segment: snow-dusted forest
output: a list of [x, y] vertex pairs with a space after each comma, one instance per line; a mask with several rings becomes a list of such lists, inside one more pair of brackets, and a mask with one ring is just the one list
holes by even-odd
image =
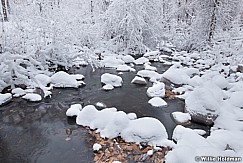
[[[20, 97], [28, 101], [43, 101], [54, 96], [53, 89], [63, 87], [82, 89], [92, 81], [84, 81], [86, 74], [74, 73], [77, 69], [88, 71], [86, 67], [91, 67], [93, 73], [100, 72], [100, 81], [103, 85], [95, 91], [102, 91], [107, 94], [116, 91], [129, 85], [139, 85], [145, 88], [146, 101], [152, 109], [170, 109], [170, 100], [182, 99], [185, 106], [182, 111], [171, 112], [169, 116], [176, 122], [172, 133], [168, 133], [168, 128], [157, 116], [137, 116], [136, 109], [128, 112], [117, 106], [107, 106], [101, 102], [95, 104], [88, 101], [83, 107], [80, 102], [70, 102], [65, 110], [67, 117], [76, 117], [75, 122], [81, 126], [86, 126], [100, 133], [93, 147], [96, 162], [114, 161], [129, 162], [125, 157], [121, 158], [115, 155], [108, 156], [105, 151], [110, 148], [104, 145], [103, 138], [109, 138], [119, 145], [118, 137], [127, 142], [138, 144], [141, 151], [148, 150], [132, 161], [180, 163], [190, 163], [204, 161], [221, 162], [242, 161], [243, 153], [243, 27], [243, 0], [65, 0], [0, 0], [0, 105], [7, 105], [16, 98]], [[190, 122], [210, 127], [209, 131], [190, 127]], [[2, 117], [1, 123], [5, 123], [3, 112]], [[127, 103], [133, 103], [131, 98]], [[72, 134], [67, 132], [68, 138]], [[204, 158], [200, 156], [210, 156]]]

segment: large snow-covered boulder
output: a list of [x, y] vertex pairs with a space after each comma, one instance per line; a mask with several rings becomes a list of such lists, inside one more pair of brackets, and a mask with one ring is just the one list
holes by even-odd
[[189, 79], [190, 81], [190, 76], [188, 75], [183, 67], [180, 67], [182, 66], [177, 64], [172, 66], [167, 70], [167, 71], [162, 74], [162, 77], [170, 81], [175, 84], [188, 84]]
[[165, 84], [161, 82], [157, 82], [159, 83], [154, 83], [153, 86], [148, 88], [147, 91], [147, 95], [150, 97], [164, 97], [165, 95]]
[[132, 79], [131, 83], [136, 84], [146, 85], [147, 83], [145, 79], [141, 77], [137, 76], [135, 76], [133, 80]]
[[212, 83], [209, 83], [197, 88], [187, 96], [185, 100], [185, 112], [187, 112], [192, 116], [192, 120], [195, 121], [206, 124], [207, 125], [212, 125], [214, 121], [218, 116], [220, 112], [220, 105], [223, 100], [223, 93], [221, 89]]
[[119, 76], [107, 73], [106, 73], [102, 75], [101, 78], [101, 82], [107, 85], [108, 84], [109, 84], [115, 87], [119, 87], [122, 86], [122, 82], [123, 82], [121, 77]]
[[142, 118], [136, 119], [135, 120], [131, 120], [128, 127], [123, 130], [121, 134], [122, 138], [123, 138], [128, 142], [134, 142], [138, 143], [142, 142], [146, 142], [150, 145], [161, 145], [161, 142], [163, 142], [163, 140], [168, 138], [168, 136], [165, 128], [163, 124], [158, 120], [154, 118], [146, 117]]
[[12, 94], [11, 93], [1, 94], [0, 92], [0, 106], [8, 102], [12, 99]]
[[143, 55], [143, 57], [145, 57], [152, 61], [154, 61], [154, 60], [159, 58], [160, 52], [161, 51], [150, 51], [152, 52], [148, 52]]
[[137, 65], [142, 65], [149, 62], [149, 59], [145, 58], [146, 57], [142, 57], [137, 59], [133, 62]]
[[72, 76], [65, 72], [61, 71], [60, 71], [56, 73], [51, 76], [51, 82], [54, 86], [55, 87], [73, 87], [77, 88], [79, 85], [79, 84], [75, 77]]

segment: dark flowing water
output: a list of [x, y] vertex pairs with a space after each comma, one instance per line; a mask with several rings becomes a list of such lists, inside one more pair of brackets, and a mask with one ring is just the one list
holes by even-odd
[[[100, 76], [106, 72], [117, 74], [116, 70], [98, 69], [93, 72], [90, 67], [83, 67], [85, 68], [75, 69], [73, 73], [82, 73], [85, 77], [86, 86], [78, 89], [54, 89], [52, 99], [46, 99], [39, 103], [28, 102], [19, 98], [14, 99], [12, 102], [0, 108], [0, 162], [7, 163], [36, 162], [41, 163], [70, 162], [74, 163], [87, 162], [93, 162], [93, 155], [92, 146], [95, 141], [91, 137], [86, 129], [75, 124], [75, 119], [67, 118], [65, 113], [71, 104], [84, 103], [84, 105], [93, 104], [97, 102], [103, 102], [109, 107], [114, 107], [127, 113], [134, 112], [139, 117], [149, 116], [159, 119], [165, 126], [170, 138], [176, 125], [170, 114], [175, 111], [183, 111], [184, 106], [184, 102], [178, 99], [171, 100], [165, 99], [168, 104], [168, 107], [156, 108], [148, 104], [149, 99], [146, 95], [146, 90], [151, 84], [144, 86], [131, 84], [131, 80], [135, 77], [135, 73], [130, 72], [126, 72], [122, 75], [123, 81], [123, 86], [108, 92], [104, 91], [100, 82]], [[160, 74], [168, 68], [158, 63], [154, 63]], [[66, 141], [66, 128], [72, 128], [71, 141]], [[209, 131], [208, 127], [197, 124], [192, 124], [190, 128], [200, 128]], [[143, 67], [136, 67], [137, 71]]]

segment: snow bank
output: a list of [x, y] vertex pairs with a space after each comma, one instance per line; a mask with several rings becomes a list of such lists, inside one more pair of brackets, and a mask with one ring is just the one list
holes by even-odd
[[158, 107], [167, 106], [167, 104], [162, 98], [158, 97], [154, 97], [148, 101], [148, 103], [155, 107]]
[[153, 86], [148, 88], [147, 91], [147, 95], [150, 97], [164, 97], [165, 95], [165, 84], [161, 82], [157, 82], [159, 83], [154, 83]]
[[82, 110], [82, 105], [80, 104], [75, 104], [71, 105], [71, 106], [66, 112], [66, 116], [71, 116], [69, 117], [76, 116], [77, 116], [80, 110]]
[[165, 146], [169, 144], [172, 145], [174, 144], [171, 141], [167, 140], [168, 136], [164, 126], [160, 121], [154, 118], [147, 117], [136, 119], [136, 115], [133, 113], [127, 114], [123, 111], [119, 111], [115, 108], [107, 108], [99, 111], [92, 105], [88, 105], [83, 108], [78, 114], [76, 121], [77, 125], [88, 126], [92, 129], [97, 129], [97, 132], [100, 132], [101, 137], [113, 138], [119, 136], [121, 136], [125, 141], [130, 142], [137, 142], [135, 143], [145, 142], [151, 145], [160, 145]]
[[6, 103], [12, 99], [12, 94], [11, 93], [1, 94], [0, 92], [0, 106]]
[[107, 73], [106, 73], [102, 75], [101, 78], [101, 82], [105, 84], [109, 84], [115, 87], [118, 87], [122, 86], [122, 82], [123, 82], [121, 77], [119, 76]]
[[[243, 134], [242, 132], [237, 132], [239, 133], [232, 134], [229, 132], [224, 130], [220, 130], [212, 132], [212, 133], [206, 140], [204, 137], [200, 136], [196, 130], [189, 129], [179, 125], [174, 129], [173, 136], [173, 138], [177, 143], [175, 147], [171, 152], [170, 150], [166, 156], [166, 162], [171, 163], [191, 163], [195, 162], [195, 157], [198, 161], [202, 161], [201, 158], [197, 157], [198, 156], [210, 156], [215, 157], [222, 156], [241, 157], [243, 156], [242, 151], [242, 142], [240, 139], [242, 138]], [[212, 162], [221, 162], [216, 160]]]
[[21, 98], [25, 99], [29, 101], [36, 102], [43, 100], [42, 99], [42, 98], [39, 94], [33, 93], [28, 93]]

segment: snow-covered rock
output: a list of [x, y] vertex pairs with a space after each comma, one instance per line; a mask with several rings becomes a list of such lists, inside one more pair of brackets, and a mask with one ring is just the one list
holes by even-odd
[[172, 83], [179, 84], [188, 84], [188, 82], [190, 78], [190, 76], [186, 73], [185, 69], [180, 66], [181, 65], [176, 64], [176, 65], [171, 66], [167, 71], [162, 74], [162, 77], [172, 82]]
[[157, 82], [159, 83], [154, 83], [153, 86], [148, 88], [147, 91], [147, 95], [150, 97], [164, 97], [165, 95], [165, 84], [161, 82]]
[[51, 78], [48, 76], [44, 74], [39, 74], [35, 76], [35, 79], [39, 81], [43, 86], [47, 86], [47, 83], [48, 85], [51, 81]]
[[83, 80], [85, 78], [84, 75], [80, 74], [71, 74], [70, 76], [76, 79], [77, 80]]
[[175, 145], [171, 141], [167, 140], [168, 136], [164, 126], [160, 121], [154, 118], [147, 117], [136, 119], [136, 116], [133, 114], [127, 114], [123, 111], [119, 111], [115, 108], [108, 108], [98, 111], [93, 105], [88, 105], [83, 108], [78, 114], [76, 121], [78, 125], [88, 126], [92, 129], [97, 129], [97, 132], [100, 132], [101, 137], [113, 138], [119, 136], [121, 136], [125, 141], [130, 142], [137, 142], [135, 143], [145, 142], [151, 145], [167, 146], [167, 145], [171, 146]]
[[154, 60], [159, 58], [160, 51], [150, 51], [152, 52], [148, 52], [143, 55], [143, 57], [149, 58], [148, 59], [153, 61]]
[[142, 142], [146, 142], [150, 145], [162, 145], [161, 143], [168, 138], [168, 136], [164, 126], [161, 122], [154, 118], [146, 117], [142, 118], [136, 119], [135, 120], [131, 120], [128, 127], [123, 130], [121, 134], [122, 138], [129, 142], [134, 142], [138, 143]]
[[118, 65], [122, 65], [126, 63], [122, 60], [121, 59], [117, 59], [117, 57], [115, 56], [107, 56], [104, 58], [105, 59], [101, 61], [101, 63], [104, 67], [109, 68], [117, 68]]
[[107, 106], [102, 102], [97, 102], [95, 105], [100, 108], [106, 108]]
[[154, 81], [159, 80], [162, 78], [162, 75], [154, 71], [146, 70], [141, 70], [137, 72], [137, 75], [145, 78], [150, 78], [150, 81]]
[[131, 66], [125, 65], [120, 65], [117, 67], [117, 71], [124, 71], [122, 72], [126, 71], [130, 71], [132, 72], [137, 71], [135, 69], [130, 67]]
[[7, 93], [3, 94], [0, 93], [0, 106], [8, 102], [12, 99], [12, 94], [11, 93]]
[[230, 103], [234, 106], [242, 108], [240, 107], [243, 107], [243, 91], [239, 91], [231, 93], [230, 99], [227, 101]]
[[123, 82], [121, 77], [119, 76], [107, 73], [106, 73], [102, 75], [101, 78], [101, 82], [105, 84], [109, 84], [115, 87], [117, 87], [122, 86], [122, 82]]
[[185, 111], [187, 112], [192, 116], [192, 120], [195, 121], [206, 124], [207, 125], [212, 125], [213, 121], [218, 117], [220, 110], [220, 104], [223, 100], [223, 96], [222, 95], [223, 93], [221, 89], [212, 83], [208, 83], [201, 87], [199, 87], [195, 89], [191, 92], [185, 100]]
[[148, 101], [148, 103], [155, 107], [167, 106], [167, 104], [162, 98], [158, 97], [154, 97]]
[[136, 60], [130, 55], [125, 55], [127, 56], [123, 56], [122, 59], [126, 64], [131, 63], [132, 63]]
[[157, 68], [148, 64], [145, 64], [145, 70], [156, 71], [157, 71]]
[[142, 57], [137, 59], [133, 62], [137, 65], [142, 65], [149, 62], [149, 59], [145, 58], [146, 57]]
[[191, 117], [189, 113], [175, 112], [173, 112], [172, 115], [176, 122], [181, 123], [185, 123], [191, 120]]
[[25, 99], [29, 101], [36, 102], [43, 100], [42, 99], [42, 98], [39, 94], [33, 93], [28, 93], [21, 98]]
[[76, 79], [76, 78], [72, 76], [65, 72], [61, 71], [60, 71], [56, 73], [51, 76], [51, 83], [53, 83], [54, 87], [73, 87], [77, 88], [79, 85], [79, 84]]
[[141, 77], [137, 76], [135, 76], [133, 80], [130, 82], [134, 84], [139, 84], [146, 85], [147, 83], [145, 79]]
[[69, 117], [76, 116], [77, 116], [80, 111], [81, 109], [82, 111], [82, 105], [80, 104], [75, 104], [71, 105], [71, 106], [66, 112], [66, 116], [71, 116]]
[[114, 88], [114, 86], [110, 84], [107, 84], [103, 86], [103, 89], [107, 91], [113, 90]]
[[93, 151], [99, 151], [102, 147], [100, 144], [96, 143], [93, 145]]
[[13, 95], [13, 97], [18, 97], [22, 96], [26, 94], [25, 90], [24, 90], [21, 88], [14, 88], [14, 90], [13, 88], [11, 92]]

